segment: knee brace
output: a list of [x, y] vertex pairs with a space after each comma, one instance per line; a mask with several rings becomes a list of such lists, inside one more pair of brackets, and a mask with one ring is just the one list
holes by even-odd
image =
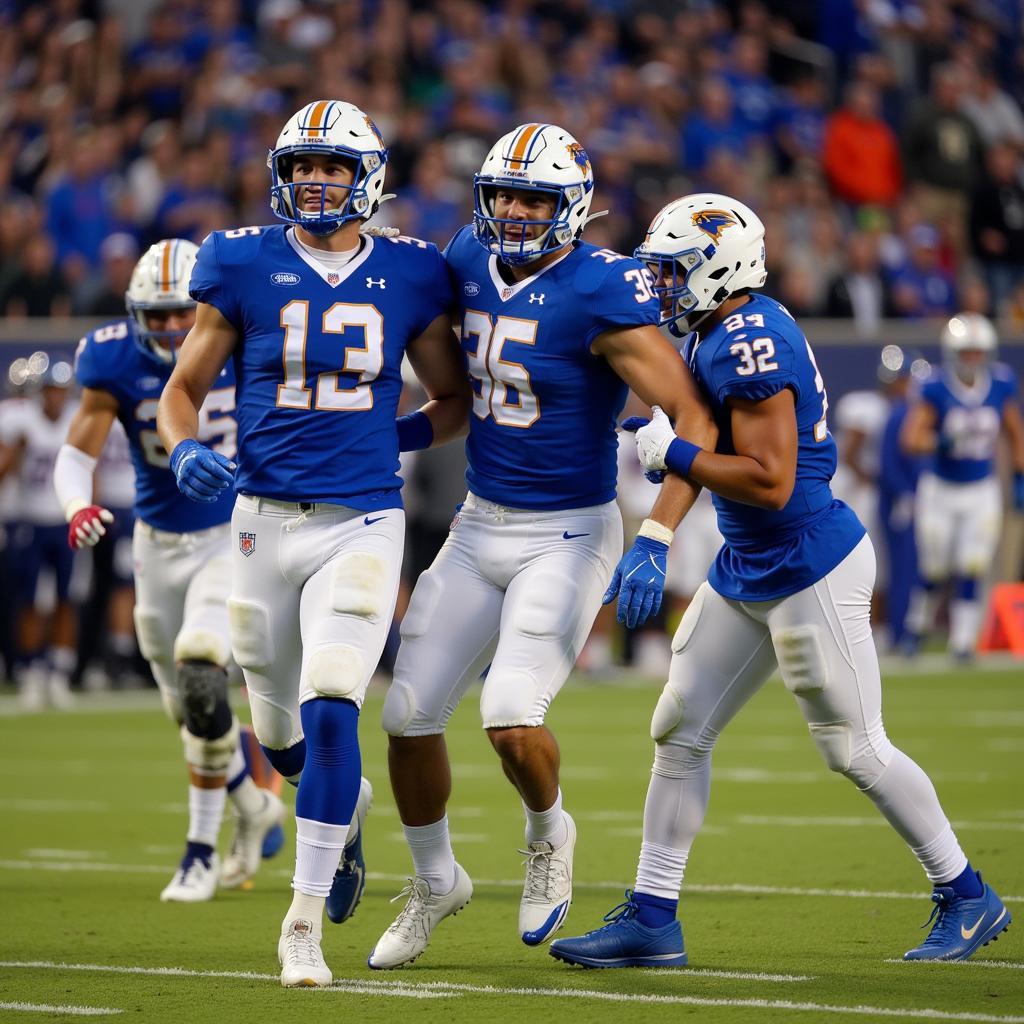
[[315, 693], [323, 697], [347, 699], [356, 702], [361, 701], [363, 688], [367, 675], [364, 654], [357, 648], [349, 644], [325, 644], [313, 651], [308, 660], [306, 670], [309, 684]]
[[772, 640], [785, 686], [795, 695], [800, 696], [819, 692], [825, 688], [828, 680], [827, 664], [818, 633], [818, 626], [808, 625], [778, 631], [772, 634]]
[[224, 669], [230, 660], [230, 652], [227, 640], [214, 630], [202, 628], [188, 627], [181, 631], [175, 641], [173, 655], [176, 662], [193, 661], [211, 663]]
[[221, 775], [227, 772], [233, 757], [238, 747], [239, 737], [239, 728], [237, 719], [232, 716], [227, 731], [219, 737], [212, 739], [199, 737], [192, 734], [186, 726], [182, 725], [180, 730], [184, 748], [185, 760], [192, 769], [203, 775]]
[[332, 609], [336, 614], [356, 616], [376, 623], [388, 612], [384, 585], [390, 575], [390, 568], [386, 560], [377, 554], [365, 552], [350, 552], [340, 557], [334, 565], [331, 579], [330, 596]]
[[273, 662], [274, 653], [269, 611], [265, 606], [259, 603], [231, 597], [228, 603], [229, 622], [232, 649], [235, 660], [241, 668], [256, 671], [263, 669]]
[[227, 698], [227, 679], [225, 669], [208, 661], [186, 661], [178, 666], [177, 675], [183, 709], [184, 727], [196, 738], [210, 740], [216, 740], [231, 729], [233, 717]]
[[414, 692], [411, 686], [403, 681], [393, 680], [386, 695], [382, 712], [381, 724], [384, 731], [391, 736], [401, 736], [413, 721], [417, 712], [417, 706]]

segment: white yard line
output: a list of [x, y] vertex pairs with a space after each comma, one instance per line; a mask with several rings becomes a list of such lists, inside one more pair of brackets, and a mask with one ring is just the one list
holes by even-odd
[[1024, 970], [1024, 961], [1018, 962], [991, 960], [945, 961], [905, 961], [900, 958], [885, 958], [884, 963], [909, 964], [916, 968], [923, 966], [955, 967], [960, 968], [976, 967], [1019, 970]]
[[[626, 993], [591, 989], [496, 986], [441, 981], [419, 982], [394, 981], [387, 979], [336, 979], [334, 986], [321, 992], [343, 995], [353, 993], [419, 998], [467, 994], [651, 1004], [779, 1010], [817, 1014], [844, 1014], [912, 1019], [961, 1021], [983, 1024], [1024, 1024], [1024, 1017], [922, 1008], [853, 1006], [756, 998], [722, 998], [646, 993]], [[180, 968], [123, 967], [89, 964], [62, 964], [49, 961], [0, 961], [0, 967], [36, 969], [97, 971], [128, 974], [179, 977], [233, 978], [279, 982], [278, 975], [241, 972], [193, 971]], [[676, 975], [683, 977], [689, 972], [682, 968]]]
[[38, 1004], [25, 1002], [0, 1002], [0, 1010], [81, 1016], [95, 1016], [119, 1014], [125, 1011], [118, 1008], [96, 1007], [65, 1005]]
[[[684, 898], [687, 893], [801, 896], [887, 900], [912, 900], [927, 903], [928, 894], [924, 890], [913, 892], [774, 886], [742, 883], [703, 884], [699, 883], [687, 883], [684, 889]], [[166, 865], [108, 863], [104, 862], [0, 859], [0, 870], [100, 873], [151, 874], [165, 874], [168, 869]], [[574, 888], [581, 890], [622, 892], [628, 887], [626, 879], [598, 881], [574, 880]], [[474, 877], [474, 885], [501, 888], [522, 889], [522, 878], [509, 878], [501, 879]], [[406, 874], [367, 872], [367, 880], [404, 884], [409, 880]], [[291, 878], [294, 872], [290, 869], [276, 868], [264, 868], [260, 874], [273, 877]], [[1011, 894], [1001, 897], [1008, 902], [1024, 902], [1024, 896]]]

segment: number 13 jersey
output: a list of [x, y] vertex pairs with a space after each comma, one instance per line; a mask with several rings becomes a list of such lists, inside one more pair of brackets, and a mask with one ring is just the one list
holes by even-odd
[[804, 589], [824, 577], [848, 555], [864, 535], [864, 528], [850, 508], [832, 497], [830, 482], [837, 466], [837, 450], [827, 426], [828, 397], [809, 344], [789, 312], [779, 302], [758, 293], [704, 335], [690, 335], [683, 353], [711, 408], [720, 431], [717, 452], [734, 455], [729, 398], [764, 401], [787, 387], [793, 392], [798, 444], [795, 484], [790, 499], [781, 510], [763, 509], [713, 494], [719, 528], [725, 542], [709, 572], [708, 583], [721, 595], [734, 600], [761, 601], [779, 599]]
[[616, 421], [627, 397], [627, 387], [604, 360], [589, 350], [596, 337], [604, 331], [658, 323], [658, 311], [649, 271], [634, 259], [586, 243], [576, 242], [566, 255], [519, 283], [509, 283], [500, 276], [497, 259], [477, 242], [470, 227], [464, 227], [444, 251], [451, 275], [455, 302], [461, 313], [461, 341], [473, 390], [473, 406], [467, 443], [467, 482], [472, 493], [505, 506], [535, 510], [562, 510], [603, 504], [614, 499], [616, 484]]
[[351, 261], [337, 271], [308, 255], [292, 236], [292, 228], [272, 225], [214, 232], [201, 244], [189, 291], [197, 301], [213, 305], [239, 333], [234, 353], [239, 437], [235, 488], [240, 493], [288, 501], [320, 501], [341, 504], [363, 511], [401, 507], [396, 414], [402, 385], [401, 364], [407, 344], [450, 306], [450, 287], [444, 262], [436, 247], [416, 239], [361, 236], [361, 248]]

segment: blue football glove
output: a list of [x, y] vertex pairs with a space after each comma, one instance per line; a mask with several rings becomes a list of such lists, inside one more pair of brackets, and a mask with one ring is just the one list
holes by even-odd
[[668, 544], [643, 536], [638, 536], [631, 547], [623, 556], [615, 570], [612, 580], [602, 600], [602, 604], [610, 604], [618, 591], [617, 620], [632, 629], [643, 624], [660, 609], [666, 576]]
[[185, 439], [175, 446], [170, 458], [170, 465], [180, 491], [194, 501], [209, 502], [215, 501], [223, 491], [232, 485], [235, 463], [193, 439]]
[[1024, 472], [1018, 472], [1014, 474], [1013, 483], [1013, 498], [1015, 508], [1019, 511], [1024, 511]]

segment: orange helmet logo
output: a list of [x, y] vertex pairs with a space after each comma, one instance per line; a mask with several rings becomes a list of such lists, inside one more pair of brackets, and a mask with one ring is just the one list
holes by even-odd
[[584, 177], [590, 169], [590, 163], [588, 155], [580, 143], [574, 142], [567, 145], [566, 148], [571, 158], [580, 169]]

